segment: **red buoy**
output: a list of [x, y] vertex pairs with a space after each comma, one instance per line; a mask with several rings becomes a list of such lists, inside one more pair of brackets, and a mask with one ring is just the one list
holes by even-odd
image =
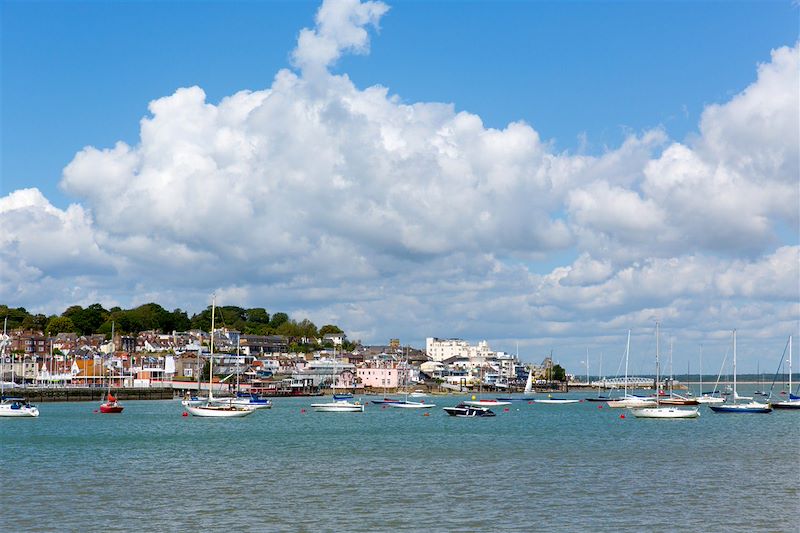
[[619, 418], [621, 419], [625, 419], [625, 415], [623, 414], [621, 414]]
[[509, 412], [509, 408], [507, 407], [502, 410], [505, 412]]
[[188, 413], [187, 412], [183, 412], [182, 415], [183, 417], [187, 417], [188, 415]]
[[598, 405], [597, 407], [598, 409], [602, 409], [603, 407], [602, 405]]
[[306, 413], [306, 409], [301, 409], [300, 413], [301, 412], [302, 413]]

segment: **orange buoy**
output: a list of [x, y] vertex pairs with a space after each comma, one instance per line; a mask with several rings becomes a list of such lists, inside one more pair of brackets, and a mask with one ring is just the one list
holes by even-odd
[[424, 416], [430, 416], [430, 413], [427, 413], [427, 412], [422, 415]]

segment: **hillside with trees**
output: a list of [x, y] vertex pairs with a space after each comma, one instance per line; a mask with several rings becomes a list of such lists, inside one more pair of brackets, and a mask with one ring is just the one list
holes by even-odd
[[[130, 309], [115, 307], [106, 310], [99, 302], [84, 308], [78, 305], [69, 307], [60, 315], [31, 314], [24, 308], [11, 308], [6, 305], [0, 305], [0, 320], [8, 318], [8, 330], [20, 328], [38, 330], [51, 335], [59, 333], [74, 333], [85, 335], [98, 333], [110, 334], [112, 323], [119, 334], [135, 335], [140, 332], [154, 330], [168, 333], [193, 329], [209, 330], [211, 326], [211, 306], [190, 317], [187, 312], [179, 308], [170, 311], [155, 303], [149, 303]], [[264, 308], [244, 308], [236, 306], [222, 306], [216, 308], [216, 326], [237, 330], [245, 334], [270, 335], [281, 335], [288, 338], [290, 345], [297, 347], [315, 343], [315, 339], [327, 333], [342, 331], [336, 325], [325, 325], [319, 331], [314, 323], [307, 319], [296, 321], [283, 312], [270, 313]]]

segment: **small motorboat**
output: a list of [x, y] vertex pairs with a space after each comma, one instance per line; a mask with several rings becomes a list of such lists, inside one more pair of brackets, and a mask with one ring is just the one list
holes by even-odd
[[496, 416], [494, 412], [485, 407], [480, 407], [466, 404], [465, 401], [453, 407], [446, 407], [442, 409], [449, 415], [457, 417], [491, 417]]
[[354, 403], [347, 400], [342, 400], [338, 401], [334, 401], [327, 403], [323, 403], [311, 404], [311, 407], [318, 412], [364, 412], [364, 404], [357, 402]]
[[23, 398], [15, 397], [4, 397], [0, 403], [0, 417], [38, 417], [39, 413], [38, 408]]
[[334, 394], [332, 398], [336, 401], [350, 400], [353, 399], [353, 394], [349, 393], [344, 393], [340, 394]]

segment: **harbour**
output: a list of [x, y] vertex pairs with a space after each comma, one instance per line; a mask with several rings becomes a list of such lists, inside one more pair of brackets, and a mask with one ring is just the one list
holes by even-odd
[[[534, 530], [657, 531], [713, 529], [728, 531], [795, 531], [798, 488], [777, 465], [797, 465], [797, 448], [786, 444], [800, 440], [800, 425], [794, 412], [754, 416], [718, 416], [705, 407], [697, 420], [662, 422], [621, 417], [619, 412], [587, 401], [562, 406], [514, 402], [489, 419], [457, 419], [438, 409], [471, 398], [469, 394], [425, 397], [438, 406], [428, 414], [367, 404], [363, 414], [314, 413], [309, 407], [313, 398], [276, 398], [272, 409], [239, 420], [218, 420], [184, 417], [178, 400], [128, 401], [123, 415], [98, 415], [96, 402], [47, 403], [38, 419], [0, 421], [1, 466], [6, 487], [23, 496], [3, 511], [6, 530], [69, 531], [202, 530], [305, 531], [530, 531]], [[68, 485], [70, 493], [55, 497], [53, 487]], [[581, 400], [587, 393], [571, 392], [559, 396]]]

